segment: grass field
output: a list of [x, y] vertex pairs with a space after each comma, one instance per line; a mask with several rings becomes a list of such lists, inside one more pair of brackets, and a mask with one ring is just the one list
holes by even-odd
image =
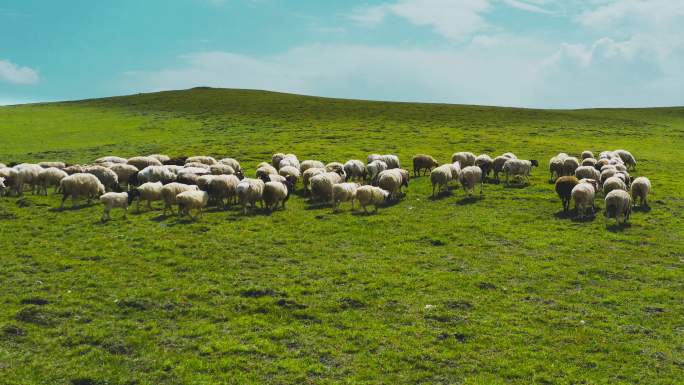
[[[0, 108], [0, 162], [51, 160], [85, 163], [103, 155], [129, 156], [159, 152], [173, 155], [235, 156], [252, 175], [255, 165], [275, 152], [294, 152], [302, 159], [338, 160], [363, 159], [371, 152], [398, 154], [407, 168], [414, 153], [430, 153], [444, 163], [455, 150], [496, 155], [508, 151], [540, 163], [526, 188], [487, 184], [482, 199], [467, 200], [460, 189], [433, 201], [428, 176], [412, 179], [405, 199], [370, 216], [322, 207], [311, 206], [301, 197], [291, 198], [285, 211], [244, 216], [237, 210], [207, 212], [198, 222], [161, 217], [161, 207], [123, 219], [117, 210], [111, 223], [100, 224], [101, 205], [57, 212], [59, 196], [0, 197], [0, 384], [120, 384], [373, 383], [396, 384], [684, 384], [684, 221], [684, 108], [551, 111], [472, 106], [372, 102], [318, 98], [256, 91], [196, 89], [104, 99]], [[635, 211], [628, 227], [616, 227], [600, 213], [593, 221], [577, 222], [560, 215], [561, 204], [548, 181], [547, 161], [554, 153], [628, 148], [639, 160], [637, 175], [649, 176], [653, 184], [652, 211]]]

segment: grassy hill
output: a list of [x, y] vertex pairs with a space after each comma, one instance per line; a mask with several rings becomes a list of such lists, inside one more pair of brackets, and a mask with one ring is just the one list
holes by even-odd
[[[238, 158], [251, 176], [255, 165], [275, 152], [294, 152], [302, 159], [338, 160], [363, 159], [371, 152], [398, 154], [407, 168], [414, 153], [430, 153], [444, 163], [454, 151], [497, 154], [513, 150], [519, 157], [541, 161], [527, 188], [488, 184], [482, 199], [467, 200], [455, 185], [451, 195], [433, 201], [428, 176], [412, 179], [405, 199], [370, 216], [311, 205], [302, 197], [292, 197], [285, 212], [244, 216], [236, 210], [210, 211], [197, 223], [162, 217], [160, 208], [121, 219], [118, 211], [110, 223], [100, 224], [100, 205], [58, 212], [59, 196], [2, 197], [0, 203], [0, 384], [177, 384], [256, 383], [671, 384], [684, 382], [684, 178], [684, 108], [639, 109], [549, 110], [342, 100], [243, 90], [197, 89], [72, 102], [0, 107], [0, 162], [53, 160], [84, 163], [105, 155], [129, 156], [159, 152], [174, 156], [205, 154]], [[547, 162], [554, 153], [628, 148], [639, 160], [637, 175], [647, 175], [653, 183], [652, 210], [635, 212], [628, 227], [616, 227], [599, 213], [593, 221], [577, 222], [561, 215], [561, 205], [548, 181]]]

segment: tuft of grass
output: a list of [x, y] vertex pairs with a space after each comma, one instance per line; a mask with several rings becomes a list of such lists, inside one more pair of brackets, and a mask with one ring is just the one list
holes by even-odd
[[[360, 215], [344, 203], [339, 214], [294, 195], [285, 211], [243, 216], [238, 209], [210, 210], [197, 222], [162, 216], [160, 205], [124, 220], [116, 210], [110, 223], [100, 224], [101, 206], [96, 204], [58, 212], [59, 196], [0, 197], [0, 279], [3, 289], [0, 293], [0, 384], [64, 383], [79, 384], [331, 383], [594, 384], [670, 384], [684, 381], [684, 223], [684, 182], [677, 172], [684, 167], [684, 108], [640, 109], [550, 110], [339, 100], [245, 90], [197, 89], [103, 99], [0, 108], [0, 162], [51, 160], [85, 163], [104, 155], [130, 156], [148, 154], [231, 156], [241, 160], [249, 175], [275, 152], [295, 152], [301, 160], [343, 161], [373, 153], [397, 153], [407, 169], [412, 155], [425, 152], [445, 163], [456, 150], [497, 155], [510, 150], [522, 158], [540, 160], [529, 185], [508, 188], [502, 184], [486, 184], [483, 196], [468, 200], [455, 184], [450, 193], [431, 200], [430, 176], [413, 178], [401, 203], [381, 208], [377, 215]], [[650, 211], [635, 211], [628, 226], [615, 227], [599, 210], [595, 218], [580, 223], [563, 214], [544, 165], [554, 153], [630, 149], [639, 162], [636, 174], [648, 176], [654, 185]]]

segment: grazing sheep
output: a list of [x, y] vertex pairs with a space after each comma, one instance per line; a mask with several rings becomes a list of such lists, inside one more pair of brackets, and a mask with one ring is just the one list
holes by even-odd
[[453, 173], [453, 169], [452, 164], [445, 164], [435, 168], [431, 173], [430, 177], [432, 186], [432, 197], [436, 197], [435, 196], [436, 189], [438, 191], [448, 190], [448, 183], [454, 179]]
[[59, 189], [63, 195], [61, 202], [60, 209], [64, 209], [64, 202], [70, 195], [72, 199], [72, 206], [75, 206], [76, 199], [83, 197], [87, 197], [87, 203], [90, 204], [92, 198], [97, 198], [105, 193], [105, 188], [104, 186], [95, 175], [86, 173], [77, 173], [66, 177], [61, 180]]
[[209, 166], [214, 165], [217, 163], [216, 159], [210, 156], [192, 156], [188, 158], [187, 158], [185, 164], [186, 162], [186, 166], [189, 163], [200, 163]]
[[[285, 203], [289, 198], [292, 188], [292, 184], [289, 180], [285, 182], [266, 182], [264, 186], [263, 195], [263, 201], [267, 209], [271, 212], [277, 209], [279, 202], [283, 210], [285, 209]], [[293, 166], [285, 166], [289, 168]]]
[[538, 167], [538, 161], [534, 160], [508, 159], [504, 164], [503, 170], [506, 176], [506, 184], [510, 183], [509, 182], [509, 178], [513, 175], [513, 178], [519, 178], [528, 182], [532, 167]]
[[[190, 190], [179, 193], [176, 197], [176, 201], [178, 205], [178, 213], [180, 218], [186, 215], [194, 221], [203, 215], [203, 209], [208, 205], [209, 196], [207, 192], [203, 191]], [[197, 214], [194, 218], [191, 213], [192, 210], [196, 210]]]
[[378, 187], [367, 185], [359, 187], [356, 191], [356, 198], [366, 214], [369, 214], [366, 207], [369, 205], [374, 205], [374, 212], [377, 213], [379, 205], [385, 202], [389, 199], [390, 193]]
[[423, 169], [423, 175], [428, 172], [431, 172], [433, 168], [438, 167], [439, 164], [432, 156], [424, 154], [420, 154], [413, 157], [413, 170], [414, 176], [418, 176]]
[[452, 160], [451, 158], [452, 163], [457, 162], [457, 160], [462, 167], [470, 166], [474, 166], [476, 157], [473, 153], [469, 152], [457, 152], [452, 155]]
[[125, 192], [118, 193], [116, 192], [109, 192], [100, 196], [100, 200], [104, 206], [103, 215], [101, 219], [102, 222], [111, 219], [110, 212], [111, 208], [122, 208], [124, 212], [123, 217], [125, 220], [127, 217], [127, 213], [129, 201], [128, 198], [128, 194]]
[[32, 193], [36, 193], [37, 188], [39, 181], [39, 175], [44, 169], [38, 165], [34, 164], [23, 163], [13, 167], [17, 172], [16, 176], [14, 179], [14, 185], [12, 186], [17, 195], [21, 196], [23, 192], [24, 185], [27, 184], [31, 187]]
[[184, 166], [184, 168], [199, 168], [207, 170], [210, 170], [210, 166], [203, 163], [197, 162], [186, 162]]
[[382, 160], [382, 155], [378, 154], [369, 154], [367, 158], [367, 164], [369, 164], [374, 161], [377, 160]]
[[242, 171], [242, 169], [239, 162], [235, 159], [231, 158], [224, 158], [217, 161], [221, 164], [226, 165], [232, 167], [235, 172], [236, 173]]
[[465, 192], [468, 196], [472, 196], [475, 186], [479, 183], [481, 187], [480, 190], [480, 194], [483, 195], [482, 171], [479, 167], [475, 166], [467, 166], [462, 169], [459, 175], [459, 180]]
[[287, 180], [287, 178], [278, 174], [269, 174], [267, 175], [263, 175], [258, 179], [260, 179], [265, 182], [264, 183], [272, 181], [273, 182], [278, 182], [285, 183]]
[[276, 153], [272, 155], [271, 165], [275, 168], [278, 168], [281, 160], [285, 158], [286, 155], [283, 153]]
[[613, 152], [611, 151], [601, 151], [599, 155], [599, 160], [602, 159], [607, 159], [609, 160], [613, 158], [614, 156]]
[[569, 176], [574, 175], [575, 170], [579, 167], [580, 163], [578, 159], [575, 157], [568, 157], [563, 160], [562, 175], [565, 176]]
[[569, 208], [571, 197], [572, 199], [572, 190], [579, 182], [578, 178], [574, 176], [562, 176], [556, 180], [555, 186], [555, 190], [560, 198], [562, 202], [564, 212], [567, 212]]
[[50, 168], [54, 168], [63, 169], [67, 166], [64, 162], [52, 161], [47, 161], [43, 162], [39, 162], [38, 165], [45, 169]]
[[322, 162], [317, 160], [305, 160], [301, 162], [300, 168], [300, 172], [303, 174], [307, 169], [314, 168], [319, 168], [324, 169], [326, 165]]
[[167, 215], [166, 214], [169, 209], [173, 215], [173, 205], [178, 203], [176, 199], [177, 195], [183, 192], [188, 191], [199, 191], [199, 188], [195, 185], [189, 185], [181, 183], [176, 182], [172, 182], [163, 186], [161, 192], [164, 203], [163, 215]]
[[368, 178], [373, 184], [377, 183], [377, 178], [380, 172], [388, 169], [387, 165], [384, 161], [380, 160], [374, 160], [366, 166]]
[[597, 162], [597, 160], [593, 158], [586, 158], [582, 160], [581, 166], [588, 166], [595, 167]]
[[634, 179], [631, 185], [631, 195], [635, 205], [637, 204], [637, 200], [641, 200], [641, 205], [648, 207], [648, 203], [647, 198], [649, 193], [651, 189], [651, 183], [649, 179], [645, 177], [638, 177]]
[[361, 160], [353, 159], [347, 161], [344, 165], [343, 169], [346, 174], [346, 181], [353, 180], [365, 180], [367, 173], [366, 167]]
[[330, 162], [325, 165], [326, 172], [337, 172], [342, 171], [344, 170], [344, 166], [342, 163], [338, 162]]
[[225, 208], [224, 200], [225, 198], [228, 204], [233, 203], [232, 201], [236, 199], [237, 184], [241, 182], [236, 175], [220, 175], [213, 178], [209, 183], [207, 192], [209, 193], [210, 198], [216, 202], [220, 207]]
[[256, 209], [256, 202], [260, 201], [263, 208], [264, 204], [263, 199], [263, 194], [265, 183], [259, 179], [245, 178], [237, 184], [236, 191], [238, 198], [243, 210], [243, 214], [247, 214], [247, 206], [249, 205], [252, 209]]
[[591, 166], [580, 166], [575, 170], [574, 175], [578, 180], [581, 179], [590, 179], [599, 180], [600, 178], [600, 172], [593, 167]]
[[85, 173], [86, 166], [76, 165], [71, 165], [69, 166], [68, 166], [63, 169], [68, 175], [72, 175], [78, 173]]
[[210, 182], [217, 176], [209, 174], [205, 174], [207, 175], [202, 175], [197, 178], [196, 183], [199, 189], [203, 191], [207, 191]]
[[404, 186], [408, 187], [408, 180], [399, 169], [391, 169], [383, 171], [379, 174], [378, 179], [378, 187], [390, 192], [390, 198], [393, 200], [398, 200], [401, 193], [401, 187]]
[[167, 161], [163, 162], [162, 161], [163, 165], [170, 166], [184, 166], [188, 157], [184, 156], [179, 156], [170, 159]]
[[590, 183], [586, 183], [580, 182], [573, 188], [571, 192], [571, 196], [575, 203], [575, 210], [580, 219], [583, 219], [586, 212], [587, 208], [591, 208], [592, 216], [595, 211], [594, 200], [596, 191], [595, 186]]
[[106, 191], [119, 190], [119, 181], [116, 173], [110, 169], [102, 166], [88, 166], [85, 170], [86, 173], [92, 174], [96, 176], [105, 187]]
[[280, 161], [276, 167], [278, 170], [284, 167], [289, 166], [299, 169], [300, 167], [300, 163], [297, 157], [293, 154], [286, 154]]
[[178, 173], [176, 177], [176, 181], [185, 184], [189, 184], [196, 185], [198, 180], [200, 176], [205, 175], [210, 175], [210, 170], [208, 169], [193, 167], [188, 167], [182, 169], [178, 171]]
[[285, 167], [281, 167], [279, 171], [278, 170], [279, 175], [284, 177], [291, 181], [293, 185], [293, 189], [294, 187], [301, 176], [299, 169], [292, 166], [283, 166]]
[[505, 157], [509, 159], [517, 159], [517, 156], [513, 153], [511, 152], [507, 152], [501, 155], [501, 156]]
[[0, 168], [0, 176], [4, 181], [4, 188], [0, 191], [0, 195], [4, 195], [10, 193], [13, 188], [15, 184], [15, 180], [18, 173], [16, 169], [8, 167], [3, 167], [5, 168]]
[[148, 156], [156, 159], [163, 164], [165, 164], [165, 162], [169, 162], [171, 159], [168, 155], [160, 154], [153, 154]]
[[52, 167], [45, 169], [39, 174], [38, 179], [38, 195], [43, 191], [46, 196], [48, 187], [55, 187], [55, 189], [59, 186], [62, 179], [68, 176], [68, 174], [62, 170], [58, 168]]
[[326, 172], [321, 174], [313, 176], [310, 181], [311, 183], [311, 187], [312, 199], [321, 201], [326, 202], [331, 202], [332, 198], [332, 189], [333, 185], [339, 183], [343, 182], [343, 178], [339, 174], [335, 172]]
[[[135, 166], [123, 163], [117, 163], [109, 167], [117, 176], [119, 183], [130, 187], [131, 182], [138, 182], [137, 175], [139, 171]], [[134, 178], [132, 177], [137, 176]]]
[[499, 181], [499, 173], [503, 172], [503, 167], [506, 161], [510, 159], [518, 159], [516, 158], [512, 158], [508, 157], [501, 155], [503, 156], [498, 156], [493, 160], [492, 165], [492, 169], [494, 173], [494, 177], [497, 182]]
[[616, 150], [615, 149], [614, 154], [620, 158], [628, 168], [632, 170], [636, 170], [636, 165], [637, 163], [635, 158], [629, 151], [620, 149], [621, 150]]
[[583, 160], [587, 159], [592, 158], [594, 157], [592, 152], [588, 150], [586, 150], [581, 153], [581, 159]]
[[601, 171], [600, 178], [600, 185], [603, 185], [607, 179], [616, 175], [617, 174], [617, 170], [613, 167], [609, 168], [606, 168]]
[[261, 164], [260, 164], [256, 171], [256, 176], [257, 178], [261, 178], [263, 176], [271, 174], [278, 174], [278, 170], [274, 167], [270, 165], [263, 163]]
[[598, 170], [600, 171], [602, 168], [603, 167], [610, 164], [610, 162], [609, 160], [604, 158], [605, 159], [598, 159], [595, 164], [594, 167]]
[[132, 165], [141, 170], [149, 166], [162, 166], [161, 162], [155, 158], [146, 156], [137, 156], [131, 158], [127, 160], [127, 164]]
[[120, 157], [116, 156], [106, 156], [97, 159], [93, 162], [96, 164], [110, 163], [119, 164], [124, 164], [128, 162], [129, 161], [125, 158]]
[[213, 175], [233, 175], [236, 173], [233, 167], [224, 164], [218, 163], [218, 164], [210, 166], [210, 173]]
[[0, 196], [4, 195], [5, 189], [6, 191], [5, 179], [4, 177], [0, 177]]
[[382, 159], [387, 165], [388, 169], [399, 169], [401, 166], [400, 161], [398, 156], [391, 154], [385, 154], [387, 155], [382, 155]]
[[312, 178], [317, 175], [325, 173], [326, 171], [324, 167], [315, 167], [313, 168], [307, 168], [302, 174], [302, 178], [305, 191], [305, 195], [309, 195], [311, 191], [310, 185], [311, 187], [311, 178]]
[[605, 198], [605, 214], [606, 218], [615, 218], [617, 223], [620, 224], [620, 217], [623, 217], [623, 223], [626, 223], [631, 213], [632, 205], [632, 200], [629, 194], [625, 190], [617, 189], [609, 192]]
[[493, 160], [489, 155], [485, 154], [481, 154], [476, 157], [475, 161], [475, 165], [481, 169], [482, 173], [483, 181], [488, 177], [492, 169], [493, 165]]
[[617, 189], [627, 191], [627, 187], [624, 181], [616, 176], [612, 176], [614, 177], [607, 178], [602, 185], [602, 189], [605, 196], [610, 192]]
[[140, 201], [146, 201], [148, 210], [152, 209], [151, 203], [154, 201], [160, 201], [163, 199], [162, 192], [163, 184], [160, 182], [148, 182], [143, 184], [138, 187], [133, 189], [129, 192], [128, 199], [129, 206], [133, 201], [137, 199], [136, 206], [136, 211], [140, 212]]
[[341, 202], [351, 202], [351, 206], [352, 212], [354, 209], [354, 201], [356, 198], [356, 191], [361, 186], [357, 183], [339, 183], [334, 185], [333, 186], [332, 196], [333, 204], [333, 208], [335, 211], [338, 210]]

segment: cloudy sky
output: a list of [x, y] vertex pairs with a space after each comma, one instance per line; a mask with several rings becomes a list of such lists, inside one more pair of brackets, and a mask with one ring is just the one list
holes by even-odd
[[0, 4], [0, 104], [75, 99], [202, 86], [264, 89], [334, 97], [555, 108], [602, 106], [653, 106], [684, 105], [684, 0], [388, 0], [382, 1], [325, 0], [152, 0], [82, 1], [3, 0]]

